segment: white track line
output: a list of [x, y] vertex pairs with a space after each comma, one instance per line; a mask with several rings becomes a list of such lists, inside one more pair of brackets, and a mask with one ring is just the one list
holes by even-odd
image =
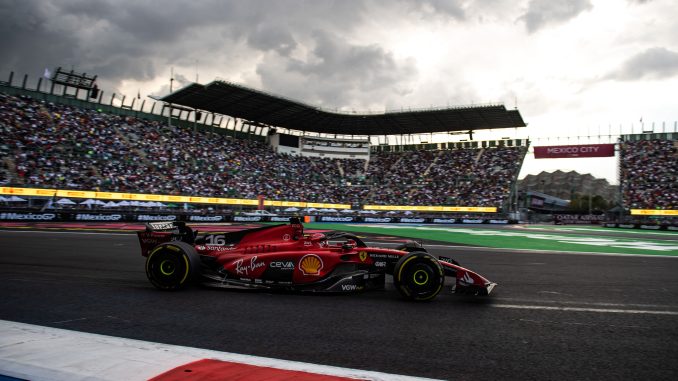
[[170, 345], [60, 329], [0, 320], [0, 374], [8, 376], [36, 381], [49, 380], [53, 381], [70, 380], [146, 380], [182, 365], [203, 359], [211, 359], [267, 367], [366, 380], [385, 381], [424, 381], [429, 379], [292, 361]]
[[515, 309], [540, 310], [553, 311], [578, 312], [608, 313], [631, 314], [665, 315], [672, 316], [678, 316], [678, 312], [676, 311], [641, 310], [617, 309], [590, 308], [574, 307], [561, 307], [549, 306], [527, 305], [494, 304], [488, 304], [488, 306], [496, 308]]

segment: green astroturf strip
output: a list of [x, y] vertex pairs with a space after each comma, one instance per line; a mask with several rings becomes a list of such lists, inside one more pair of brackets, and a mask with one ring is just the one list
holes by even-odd
[[[380, 227], [351, 224], [312, 223], [304, 225], [310, 229], [323, 229], [396, 236], [445, 242], [452, 244], [463, 244], [487, 247], [511, 249], [523, 249], [553, 251], [590, 252], [655, 255], [662, 256], [678, 256], [678, 242], [656, 240], [640, 238], [634, 239], [604, 236], [591, 236], [584, 233], [575, 235], [571, 234], [567, 235], [554, 233], [532, 232], [528, 230], [517, 229], [505, 230], [493, 230], [478, 228], [465, 228], [438, 226], [426, 226]], [[471, 234], [486, 231], [487, 235]], [[516, 236], [506, 236], [500, 234], [511, 234]], [[586, 241], [590, 241], [577, 243], [572, 241]], [[661, 247], [665, 250], [656, 250]]]

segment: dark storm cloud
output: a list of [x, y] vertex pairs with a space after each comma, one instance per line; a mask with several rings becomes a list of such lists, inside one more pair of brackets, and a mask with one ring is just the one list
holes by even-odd
[[14, 71], [35, 75], [43, 72], [46, 67], [73, 66], [76, 70], [94, 73], [114, 84], [126, 79], [147, 80], [154, 78], [158, 73], [179, 62], [189, 62], [202, 55], [204, 61], [226, 54], [232, 54], [235, 46], [264, 51], [273, 49], [282, 54], [288, 54], [297, 46], [291, 30], [305, 31], [321, 26], [333, 30], [349, 30], [362, 21], [361, 12], [364, 6], [350, 2], [318, 2], [310, 0], [276, 1], [229, 1], [211, 0], [195, 2], [170, 1], [54, 0], [0, 0], [0, 36], [0, 48], [5, 53], [0, 62], [0, 72]]
[[[323, 31], [317, 30], [313, 32], [313, 48], [305, 59], [278, 57], [270, 57], [257, 67], [257, 72], [261, 78], [264, 87], [280, 94], [285, 94], [297, 99], [305, 99], [309, 102], [331, 108], [346, 106], [357, 103], [368, 104], [375, 101], [382, 103], [383, 99], [375, 99], [375, 97], [385, 97], [389, 94], [407, 92], [407, 83], [416, 76], [416, 68], [412, 60], [397, 61], [392, 53], [377, 45], [360, 45], [352, 44], [339, 36]], [[284, 70], [279, 70], [282, 65]]]
[[614, 79], [630, 81], [644, 79], [660, 79], [672, 77], [678, 75], [678, 53], [661, 47], [655, 47], [646, 50], [632, 57], [620, 66], [620, 68], [606, 77], [608, 79]]
[[550, 24], [556, 24], [563, 23], [578, 16], [582, 12], [587, 11], [593, 8], [591, 4], [590, 0], [531, 0], [528, 5], [527, 12], [518, 19], [524, 22], [529, 33], [533, 33]]
[[297, 44], [293, 36], [287, 29], [280, 26], [270, 25], [260, 25], [248, 36], [248, 44], [252, 47], [263, 51], [274, 50], [280, 54], [286, 56], [290, 54], [295, 48]]

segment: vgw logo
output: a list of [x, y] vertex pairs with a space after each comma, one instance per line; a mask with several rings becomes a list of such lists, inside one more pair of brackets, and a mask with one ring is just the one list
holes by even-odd
[[363, 288], [354, 284], [346, 284], [341, 286], [342, 291], [357, 291], [362, 289]]

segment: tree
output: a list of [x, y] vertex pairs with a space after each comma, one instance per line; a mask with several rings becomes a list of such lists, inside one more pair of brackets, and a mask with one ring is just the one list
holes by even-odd
[[606, 199], [599, 195], [591, 196], [587, 194], [583, 195], [576, 193], [570, 202], [569, 210], [578, 212], [583, 213], [589, 213], [589, 197], [591, 197], [590, 203], [591, 207], [591, 211], [605, 211], [609, 209], [611, 205]]

